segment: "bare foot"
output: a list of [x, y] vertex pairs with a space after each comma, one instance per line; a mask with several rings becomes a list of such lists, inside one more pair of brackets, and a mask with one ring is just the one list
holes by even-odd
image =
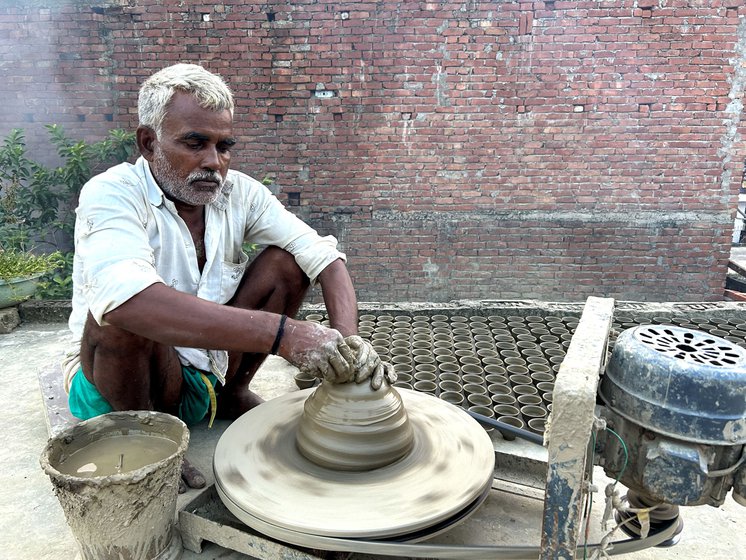
[[246, 388], [243, 388], [238, 391], [230, 393], [223, 392], [218, 397], [217, 415], [222, 418], [234, 420], [249, 410], [264, 402], [264, 399], [252, 391]]
[[190, 463], [187, 459], [183, 459], [181, 478], [179, 485], [179, 494], [186, 492], [187, 487], [195, 489], [205, 488], [206, 480], [203, 474]]

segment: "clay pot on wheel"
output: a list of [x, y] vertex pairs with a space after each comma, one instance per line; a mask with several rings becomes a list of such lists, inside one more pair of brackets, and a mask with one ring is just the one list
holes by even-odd
[[336, 384], [325, 381], [305, 401], [303, 414], [296, 437], [297, 446], [302, 455], [315, 464], [336, 470], [351, 471], [361, 471], [370, 470], [393, 463], [408, 453], [413, 445], [414, 435], [399, 393], [385, 382], [379, 390], [373, 390], [368, 383], [350, 383]]

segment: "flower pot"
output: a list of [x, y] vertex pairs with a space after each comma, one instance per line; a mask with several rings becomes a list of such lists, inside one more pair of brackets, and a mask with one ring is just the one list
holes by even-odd
[[17, 305], [31, 297], [35, 292], [37, 288], [39, 279], [41, 275], [37, 275], [32, 277], [18, 278], [14, 278], [7, 281], [0, 280], [0, 309]]

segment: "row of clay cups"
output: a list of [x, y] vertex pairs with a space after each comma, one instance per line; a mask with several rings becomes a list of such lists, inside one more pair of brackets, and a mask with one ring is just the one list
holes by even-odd
[[473, 354], [483, 358], [521, 358], [540, 357], [546, 354], [550, 356], [564, 356], [566, 350], [561, 342], [545, 342], [537, 344], [533, 343], [500, 341], [492, 342], [485, 340], [479, 340], [473, 343], [469, 341], [454, 341], [443, 339], [432, 339], [429, 335], [421, 334], [407, 335], [379, 333], [374, 333], [370, 338], [373, 344], [378, 344], [406, 349], [411, 348], [417, 348], [428, 349], [434, 353], [442, 355], [454, 354], [458, 355]]
[[508, 341], [496, 340], [496, 346], [498, 351], [509, 350], [516, 350], [520, 352], [524, 352], [528, 350], [538, 350], [544, 353], [551, 348], [563, 350], [565, 347], [565, 343], [569, 342], [570, 338], [563, 339], [552, 335], [545, 335], [543, 340], [517, 340], [512, 342]]
[[[493, 384], [485, 388], [481, 383], [464, 383], [454, 380], [439, 380], [437, 387], [446, 400], [459, 404], [463, 401], [464, 395], [469, 404], [487, 406], [502, 404], [513, 404], [517, 401], [522, 405], [539, 405], [551, 403], [551, 392], [543, 393], [540, 397], [536, 388], [530, 385], [523, 385], [512, 388], [506, 385]], [[434, 390], [435, 386], [428, 388]]]
[[513, 384], [524, 384], [516, 380], [529, 379], [528, 383], [539, 383], [545, 381], [554, 381], [555, 375], [551, 369], [543, 369], [539, 371], [527, 371], [526, 373], [520, 372], [514, 373], [509, 371], [504, 367], [494, 366], [489, 369], [485, 368], [485, 380], [488, 384], [495, 383], [508, 384], [509, 380]]
[[437, 314], [430, 317], [430, 320], [436, 322], [447, 322], [453, 325], [489, 325], [489, 320], [487, 317], [475, 315], [468, 316], [456, 315], [451, 315], [449, 316], [441, 314]]
[[530, 326], [526, 324], [520, 325], [515, 325], [509, 324], [507, 328], [514, 336], [521, 335], [532, 335], [536, 336], [537, 333], [544, 334], [553, 334], [557, 336], [573, 332], [570, 329], [563, 325], [554, 326], [550, 325]]
[[480, 379], [482, 378], [482, 368], [471, 365], [460, 366], [452, 363], [435, 364], [427, 363], [417, 363], [413, 365], [409, 363], [394, 362], [394, 367], [398, 375], [405, 374], [427, 373], [436, 376], [442, 376], [451, 375], [460, 380], [463, 376], [474, 376]]
[[498, 341], [495, 345], [500, 356], [512, 356], [516, 351], [519, 355], [560, 355], [565, 353], [565, 347], [563, 341], [550, 341], [538, 342], [520, 341], [516, 342]]
[[527, 420], [531, 418], [545, 418], [549, 413], [547, 408], [541, 404], [526, 404], [519, 407], [512, 405], [495, 405], [495, 413], [501, 415], [511, 415], [516, 416], [520, 414]]
[[[462, 375], [452, 372], [439, 372], [437, 378], [438, 382], [442, 384], [448, 384], [441, 387], [444, 390], [455, 390], [459, 391], [464, 390], [475, 393], [485, 393], [486, 389], [485, 380], [483, 376], [475, 374], [466, 374]], [[464, 386], [469, 386], [466, 390]]]
[[461, 375], [477, 375], [482, 376], [485, 372], [485, 368], [479, 364], [467, 362], [466, 363], [450, 362], [439, 362], [435, 368], [441, 373], [453, 373]]
[[552, 357], [559, 356], [560, 361], [565, 358], [566, 350], [560, 345], [557, 347], [550, 347], [542, 348], [539, 346], [533, 346], [525, 348], [517, 347], [509, 348], [503, 348], [498, 350], [499, 357], [504, 361], [510, 358], [518, 358], [528, 362], [533, 358], [540, 358], [540, 361], [552, 361]]
[[552, 398], [553, 390], [542, 390], [531, 384], [512, 385], [500, 383], [491, 383], [487, 388], [487, 392], [495, 403], [500, 404], [510, 404], [505, 402], [503, 395], [509, 395], [516, 398], [521, 397], [534, 397], [547, 403], [551, 402]]
[[552, 403], [547, 403], [544, 399], [536, 394], [522, 394], [518, 395], [511, 393], [493, 393], [491, 399], [494, 406], [501, 405], [511, 405], [520, 409], [520, 407], [529, 405], [546, 406]]
[[552, 397], [553, 393], [551, 392], [542, 392], [534, 394], [530, 393], [526, 394], [492, 394], [492, 400], [495, 405], [504, 404], [514, 405], [520, 407], [530, 405], [549, 407], [552, 403]]
[[[577, 320], [570, 318], [543, 318], [536, 316], [522, 318], [517, 316], [472, 316], [468, 317], [455, 315], [451, 316], [439, 314], [428, 316], [420, 315], [412, 317], [405, 315], [390, 315], [386, 314], [378, 315], [364, 314], [360, 316], [360, 323], [390, 324], [388, 323], [411, 324], [416, 323], [423, 324], [444, 323], [456, 327], [484, 327], [491, 326], [495, 327], [506, 326], [519, 327], [525, 325], [539, 328], [542, 326], [571, 328], [577, 325]], [[309, 318], [319, 320], [325, 317], [310, 313]]]
[[516, 427], [525, 429], [527, 425], [531, 431], [543, 433], [548, 411], [544, 406], [531, 404], [518, 406], [514, 405], [500, 404], [493, 407], [494, 414], [498, 421], [507, 423]]
[[[526, 365], [535, 364], [550, 365], [551, 363], [544, 355], [541, 351], [529, 350], [524, 352], [510, 351], [503, 352], [500, 357], [501, 365]], [[511, 359], [508, 363], [505, 361]]]
[[[468, 410], [489, 418], [496, 419], [501, 422], [520, 428], [525, 429], [526, 425], [533, 431], [537, 433], [543, 433], [546, 419], [546, 415], [540, 416], [529, 417], [525, 420], [519, 414], [507, 414], [501, 415], [500, 412], [505, 411], [519, 410], [517, 407], [510, 405], [497, 405], [493, 406], [477, 404], [477, 405], [469, 404]], [[526, 409], [529, 414], [536, 414], [533, 405], [524, 405], [521, 410]], [[514, 434], [507, 434], [503, 432], [503, 436], [506, 440], [515, 438]], [[486, 431], [491, 432], [494, 428], [488, 427]]]
[[461, 391], [445, 391], [441, 390], [438, 395], [440, 399], [455, 405], [464, 407], [479, 406], [491, 409], [494, 405], [493, 401], [485, 395], [481, 394], [468, 394], [464, 395]]
[[[394, 356], [392, 360], [397, 373], [410, 373], [414, 370], [436, 372], [440, 374], [455, 374], [459, 376], [470, 375], [483, 376], [488, 383], [503, 382], [503, 379], [511, 379], [513, 384], [524, 384], [528, 382], [549, 382], [554, 381], [555, 373], [549, 366], [538, 364], [531, 364], [527, 366], [514, 367], [510, 366], [490, 365], [480, 366], [474, 363], [440, 362], [434, 364], [430, 362], [425, 363], [411, 362], [407, 356]], [[490, 376], [495, 376], [491, 382]]]
[[451, 379], [439, 379], [431, 374], [417, 372], [413, 374], [400, 374], [395, 386], [416, 390], [432, 394], [437, 394], [442, 398], [454, 404], [462, 404], [465, 400], [471, 405], [491, 406], [495, 404], [510, 404], [518, 400], [519, 404], [551, 405], [551, 392], [545, 393], [540, 397], [535, 393], [520, 394], [515, 396], [509, 392], [500, 392], [486, 388], [480, 383], [464, 383]]
[[[522, 364], [521, 359], [525, 364], [532, 363], [555, 364], [561, 364], [564, 360], [566, 356], [564, 349], [548, 349], [544, 351], [542, 356], [531, 354], [522, 354], [517, 358], [519, 358], [515, 363], [518, 365]], [[509, 353], [500, 353], [504, 363], [511, 357], [515, 358], [516, 357]]]
[[437, 362], [450, 362], [471, 363], [492, 364], [503, 365], [503, 361], [496, 351], [481, 349], [475, 350], [477, 351], [437, 347], [433, 347], [432, 353]]
[[566, 354], [563, 348], [549, 348], [544, 350], [549, 358], [545, 358], [538, 350], [527, 349], [522, 352], [515, 350], [505, 350], [498, 352], [487, 349], [479, 348], [475, 351], [466, 348], [454, 349], [439, 347], [433, 348], [427, 341], [400, 342], [395, 340], [392, 345], [388, 339], [379, 339], [374, 338], [371, 342], [379, 354], [420, 357], [418, 361], [424, 363], [455, 361], [465, 364], [469, 363], [489, 365], [521, 365], [535, 363], [547, 365], [562, 363]]
[[509, 372], [505, 375], [509, 381], [511, 386], [530, 384], [534, 384], [535, 385], [542, 382], [554, 382], [555, 377], [551, 370], [545, 371], [513, 373]]
[[[545, 430], [546, 418], [530, 418], [527, 423], [521, 418], [517, 416], [497, 416], [497, 421], [521, 429], [528, 429], [533, 432], [539, 434], [543, 434]], [[500, 430], [503, 438], [508, 441], [516, 440], [515, 434], [505, 431]]]

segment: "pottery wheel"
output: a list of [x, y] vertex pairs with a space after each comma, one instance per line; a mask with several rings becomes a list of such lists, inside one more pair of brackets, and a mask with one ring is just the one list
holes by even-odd
[[267, 534], [301, 534], [345, 538], [385, 539], [420, 532], [473, 509], [475, 502], [480, 503], [491, 485], [494, 467], [494, 451], [491, 440], [483, 428], [462, 409], [426, 394], [398, 388], [414, 432], [414, 442], [410, 452], [394, 463], [371, 470], [355, 472], [334, 470], [317, 465], [301, 455], [296, 444], [296, 435], [306, 399], [314, 388], [287, 394], [264, 403], [244, 414], [228, 427], [217, 444], [213, 464], [217, 491], [225, 506], [247, 525]]

